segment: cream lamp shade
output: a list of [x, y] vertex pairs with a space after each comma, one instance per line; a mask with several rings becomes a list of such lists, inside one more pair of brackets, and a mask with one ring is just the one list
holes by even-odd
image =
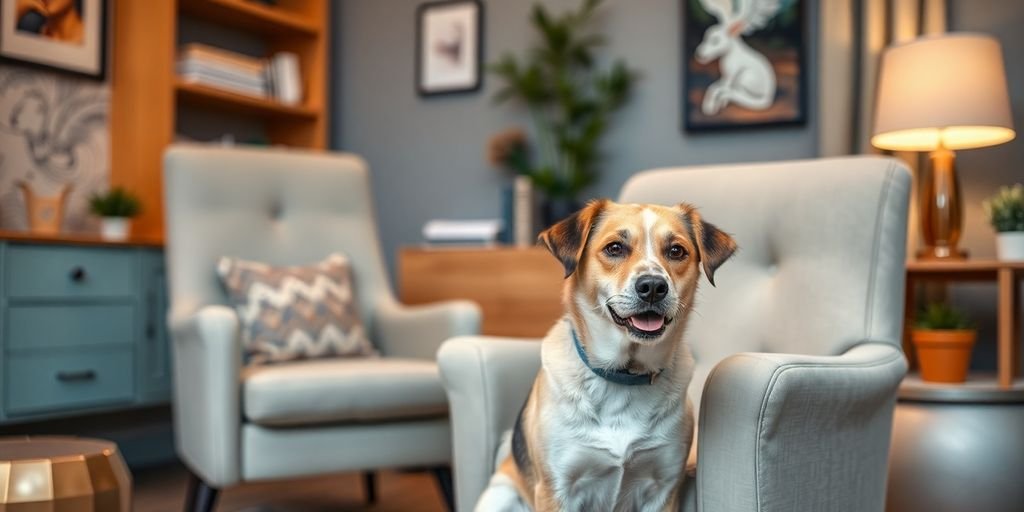
[[949, 33], [940, 36], [926, 37], [888, 48], [882, 55], [872, 145], [882, 149], [906, 151], [930, 151], [942, 148], [951, 150], [975, 148], [1005, 143], [1015, 137], [1000, 42], [990, 36], [966, 33]]

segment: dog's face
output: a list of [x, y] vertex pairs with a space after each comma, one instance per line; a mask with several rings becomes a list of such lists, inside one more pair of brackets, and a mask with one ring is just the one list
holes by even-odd
[[714, 284], [714, 272], [737, 248], [731, 237], [703, 220], [694, 208], [686, 204], [670, 207], [655, 205], [619, 204], [603, 200], [591, 202], [579, 212], [541, 233], [540, 239], [564, 265], [573, 306], [600, 311], [603, 319], [620, 329], [634, 343], [655, 344], [661, 341], [676, 319], [690, 308], [699, 279], [701, 266], [710, 283]]

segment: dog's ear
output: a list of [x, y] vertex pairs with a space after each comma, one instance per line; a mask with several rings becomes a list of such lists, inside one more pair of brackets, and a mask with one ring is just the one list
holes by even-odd
[[706, 277], [713, 287], [714, 285], [714, 271], [734, 254], [737, 248], [735, 240], [729, 235], [710, 223], [703, 220], [697, 209], [688, 204], [684, 203], [678, 206], [682, 213], [698, 250], [698, 260], [702, 265]]
[[565, 279], [575, 272], [591, 231], [597, 218], [609, 202], [605, 199], [591, 201], [583, 208], [565, 219], [543, 231], [537, 238], [562, 264], [565, 270]]

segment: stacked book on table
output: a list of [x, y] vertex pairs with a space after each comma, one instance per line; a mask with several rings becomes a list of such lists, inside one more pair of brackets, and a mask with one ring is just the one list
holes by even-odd
[[198, 43], [186, 44], [181, 50], [177, 62], [177, 72], [182, 82], [200, 84], [239, 94], [262, 98], [272, 98], [286, 104], [298, 104], [301, 100], [301, 81], [297, 56], [289, 52], [279, 52], [269, 59], [261, 59]]
[[503, 226], [502, 222], [497, 219], [471, 220], [438, 220], [429, 220], [423, 227], [423, 235], [427, 245], [488, 245], [496, 243]]

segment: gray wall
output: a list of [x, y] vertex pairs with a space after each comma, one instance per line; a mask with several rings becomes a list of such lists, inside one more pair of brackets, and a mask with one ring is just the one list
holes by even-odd
[[[500, 216], [500, 189], [507, 179], [487, 165], [483, 149], [490, 135], [511, 125], [525, 125], [528, 119], [513, 104], [496, 106], [490, 99], [498, 84], [496, 79], [485, 77], [482, 91], [459, 96], [419, 98], [414, 89], [415, 11], [421, 0], [346, 0], [335, 5], [335, 91], [333, 147], [362, 155], [370, 163], [384, 247], [392, 262], [398, 246], [419, 243], [423, 221], [433, 218], [483, 218]], [[680, 129], [680, 0], [610, 0], [604, 7], [598, 24], [608, 37], [607, 54], [623, 58], [643, 76], [629, 105], [615, 117], [602, 150], [607, 154], [601, 179], [589, 196], [614, 196], [630, 174], [650, 167], [706, 163], [772, 160], [813, 157], [817, 152], [813, 108], [809, 126], [714, 134], [684, 135]], [[484, 62], [492, 61], [508, 50], [521, 54], [534, 36], [527, 17], [533, 2], [522, 0], [485, 0]], [[544, 0], [556, 12], [577, 5], [579, 0]], [[815, 105], [813, 82], [808, 105]], [[816, 19], [813, 6], [807, 20]], [[813, 63], [816, 57], [812, 51], [807, 60]], [[811, 41], [815, 32], [811, 22]]]
[[[483, 91], [466, 95], [426, 99], [417, 97], [414, 86], [415, 8], [422, 0], [343, 0], [335, 8], [333, 147], [363, 155], [371, 165], [384, 248], [392, 265], [397, 247], [419, 242], [422, 223], [429, 218], [479, 218], [500, 216], [500, 188], [507, 179], [487, 166], [483, 147], [491, 134], [510, 125], [527, 123], [525, 117], [511, 105], [496, 106], [489, 100], [498, 83], [485, 76]], [[816, 156], [816, 90], [813, 73], [817, 56], [813, 44], [810, 49], [810, 123], [805, 127], [694, 135], [680, 132], [680, 0], [608, 0], [600, 25], [609, 38], [609, 54], [621, 57], [643, 74], [633, 99], [616, 119], [603, 148], [608, 156], [600, 183], [589, 194], [593, 196], [613, 196], [631, 173], [656, 166], [803, 158]], [[964, 245], [974, 257], [994, 257], [994, 235], [981, 210], [981, 201], [1003, 184], [1024, 181], [1024, 136], [1003, 146], [959, 152], [958, 159], [966, 209]], [[1005, 0], [950, 0], [951, 29], [987, 32], [999, 38], [1003, 45], [1017, 128], [1024, 125], [1024, 2]], [[531, 0], [485, 0], [485, 61], [492, 61], [506, 51], [522, 52], [534, 36], [526, 20]], [[976, 351], [975, 366], [994, 368], [995, 290], [990, 284], [957, 285], [953, 292], [953, 302], [969, 311], [979, 328], [982, 342]], [[809, 41], [816, 41], [816, 6], [809, 0]], [[544, 0], [555, 11], [575, 5], [577, 0]]]
[[[991, 34], [999, 39], [1003, 47], [1008, 83], [1018, 138], [1001, 146], [957, 152], [957, 167], [962, 186], [965, 215], [963, 245], [969, 250], [972, 257], [991, 258], [995, 256], [994, 234], [981, 208], [981, 202], [995, 192], [999, 186], [1024, 181], [1024, 31], [1024, 2], [1007, 0], [953, 0], [950, 4], [951, 29], [958, 31], [975, 31]], [[961, 284], [954, 287], [952, 297], [954, 304], [966, 310], [979, 328], [979, 345], [975, 351], [973, 365], [977, 368], [995, 368], [996, 288], [990, 284]]]

